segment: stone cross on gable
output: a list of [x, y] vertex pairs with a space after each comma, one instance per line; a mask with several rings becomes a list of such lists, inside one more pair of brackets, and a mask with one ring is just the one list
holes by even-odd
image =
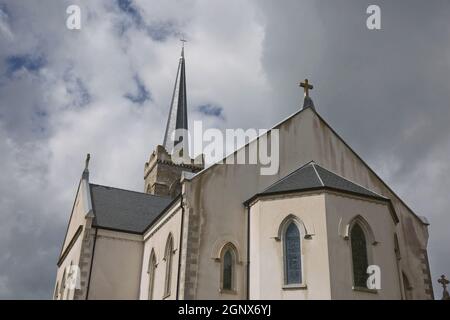
[[446, 279], [445, 275], [441, 275], [441, 278], [437, 281], [442, 285], [443, 289], [443, 295], [442, 300], [450, 300], [450, 295], [448, 291], [447, 290], [447, 286], [450, 282], [450, 281]]
[[304, 82], [300, 82], [299, 86], [303, 88], [304, 88], [304, 93], [305, 97], [309, 97], [309, 92], [310, 88], [311, 90], [313, 89], [313, 85], [310, 85], [307, 78], [306, 80], [305, 78]]

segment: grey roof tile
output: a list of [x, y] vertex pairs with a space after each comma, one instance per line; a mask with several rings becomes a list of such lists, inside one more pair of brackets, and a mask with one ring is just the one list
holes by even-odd
[[134, 233], [143, 233], [146, 228], [164, 211], [173, 200], [172, 198], [153, 195], [94, 184], [90, 184], [92, 202], [95, 217], [93, 223], [94, 226]]
[[316, 189], [322, 188], [333, 189], [356, 194], [378, 198], [386, 198], [368, 189], [346, 179], [320, 166], [313, 162], [311, 162], [296, 170], [287, 176], [279, 180], [270, 186], [258, 195], [297, 191]]
[[270, 193], [287, 191], [294, 190], [315, 188], [322, 187], [321, 182], [317, 175], [312, 166], [308, 165], [298, 169], [292, 173], [278, 181], [268, 188], [262, 192], [265, 193]]

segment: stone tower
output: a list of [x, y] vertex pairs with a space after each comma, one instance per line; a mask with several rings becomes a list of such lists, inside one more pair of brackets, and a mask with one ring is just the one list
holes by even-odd
[[[181, 190], [180, 179], [183, 171], [194, 173], [198, 172], [204, 168], [204, 159], [202, 154], [195, 159], [190, 159], [189, 154], [189, 148], [187, 136], [185, 133], [188, 129], [187, 112], [186, 80], [185, 69], [184, 44], [183, 39], [183, 45], [179, 61], [169, 114], [164, 137], [163, 145], [158, 145], [150, 156], [149, 160], [145, 165], [144, 172], [145, 188], [145, 192], [150, 194], [175, 197]], [[181, 150], [180, 154], [183, 155], [183, 162], [175, 161], [174, 157], [176, 149]]]

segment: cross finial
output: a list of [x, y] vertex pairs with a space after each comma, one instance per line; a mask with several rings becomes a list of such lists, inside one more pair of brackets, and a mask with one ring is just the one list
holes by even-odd
[[442, 285], [443, 289], [443, 295], [442, 299], [445, 300], [450, 300], [450, 295], [448, 291], [447, 290], [447, 286], [450, 282], [450, 281], [446, 279], [445, 275], [441, 275], [441, 277], [442, 278], [438, 279], [438, 283], [440, 283]]
[[90, 159], [90, 155], [89, 152], [86, 156], [85, 165], [85, 171], [89, 170], [88, 169]]
[[187, 41], [184, 36], [185, 35], [182, 35], [180, 41], [181, 43], [182, 41], [182, 45], [181, 58], [184, 58], [184, 48], [185, 44]]
[[187, 43], [187, 41], [184, 36], [183, 34], [180, 40], [181, 43], [182, 41], [182, 47], [183, 49], [186, 41]]
[[447, 286], [450, 282], [450, 281], [446, 279], [445, 275], [441, 275], [441, 277], [438, 281], [443, 287], [445, 290]]
[[303, 88], [304, 88], [304, 93], [305, 97], [309, 97], [309, 92], [310, 88], [311, 90], [313, 89], [313, 85], [310, 85], [307, 78], [306, 80], [305, 78], [304, 82], [300, 82], [299, 86]]

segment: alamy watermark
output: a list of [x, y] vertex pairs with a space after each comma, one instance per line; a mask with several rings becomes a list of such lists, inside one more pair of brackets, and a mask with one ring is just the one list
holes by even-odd
[[67, 7], [66, 12], [68, 16], [66, 20], [66, 25], [67, 29], [72, 30], [80, 30], [81, 28], [81, 10], [79, 6], [77, 5], [71, 5]]
[[369, 274], [369, 276], [366, 282], [367, 288], [373, 290], [380, 290], [381, 288], [381, 270], [379, 266], [377, 265], [369, 265], [367, 269], [367, 274]]
[[[81, 30], [81, 8], [77, 5], [71, 4], [66, 9], [66, 14], [68, 15], [66, 19], [66, 27], [70, 30]], [[366, 25], [369, 30], [381, 30], [381, 9], [379, 5], [369, 5], [366, 10], [366, 13], [369, 15], [366, 21]]]
[[[172, 134], [172, 141], [177, 141], [181, 140], [193, 147], [194, 154], [203, 154], [211, 163], [222, 164], [247, 164], [260, 165], [260, 175], [274, 175], [278, 173], [280, 148], [279, 137], [279, 129], [273, 129], [269, 130], [263, 129], [226, 129], [225, 134], [220, 130], [216, 128], [212, 128], [204, 129], [201, 121], [194, 121], [193, 130], [179, 129], [174, 130]], [[184, 143], [177, 143], [173, 150], [168, 150], [172, 155], [172, 160], [176, 163], [191, 163], [189, 156], [182, 151], [184, 146]], [[243, 146], [236, 151], [236, 146]], [[195, 160], [200, 164], [201, 158]]]
[[369, 30], [380, 30], [381, 28], [381, 10], [379, 6], [377, 5], [371, 5], [367, 8], [366, 13], [371, 15], [366, 19], [366, 25]]

